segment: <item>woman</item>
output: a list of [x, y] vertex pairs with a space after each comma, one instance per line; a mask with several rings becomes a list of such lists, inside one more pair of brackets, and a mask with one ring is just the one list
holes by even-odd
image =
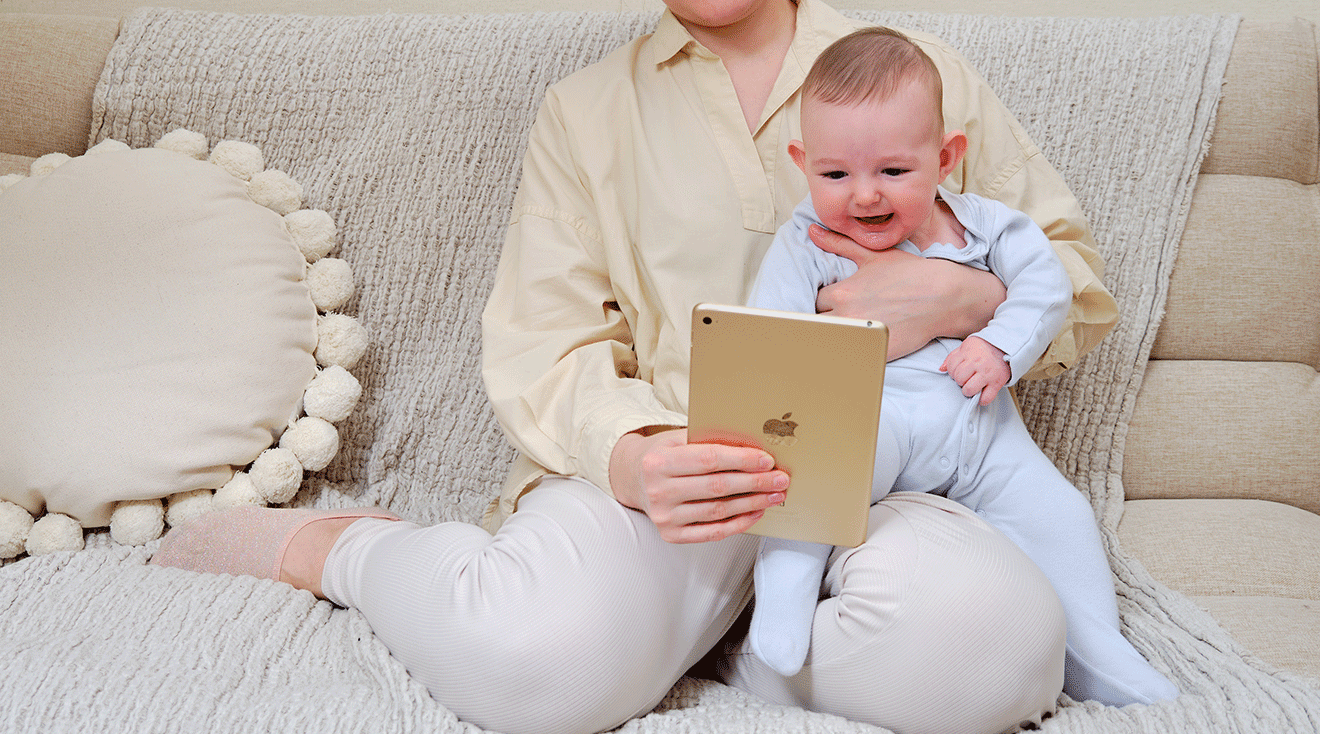
[[[805, 183], [785, 152], [797, 129], [798, 88], [816, 53], [857, 25], [814, 0], [671, 0], [656, 30], [552, 88], [533, 129], [505, 249], [484, 319], [484, 371], [492, 405], [521, 455], [484, 529], [454, 522], [426, 528], [404, 522], [300, 511], [255, 510], [218, 516], [171, 533], [155, 561], [212, 571], [244, 554], [261, 557], [254, 568], [364, 613], [379, 637], [437, 699], [467, 721], [504, 732], [592, 732], [645, 713], [728, 632], [750, 599], [750, 576], [757, 540], [740, 534], [787, 491], [788, 477], [760, 450], [685, 443], [688, 310], [698, 301], [742, 302], [772, 233], [805, 194]], [[757, 695], [910, 732], [996, 732], [1051, 711], [1062, 683], [1062, 614], [1046, 580], [1006, 538], [948, 499], [897, 495], [873, 507], [868, 543], [832, 558], [806, 669], [788, 680], [759, 665], [732, 634], [716, 657], [725, 680]], [[991, 196], [1032, 215], [1055, 242], [1074, 280], [1076, 314], [1037, 371], [1057, 373], [1096, 343], [1113, 323], [1113, 303], [1092, 271], [1099, 268], [1075, 199], [979, 78], [951, 49], [917, 34], [945, 78], [947, 118], [972, 138], [968, 160], [949, 185]], [[965, 336], [984, 325], [1004, 295], [998, 279], [948, 264], [880, 253], [853, 278], [820, 293], [820, 310], [883, 319], [909, 351], [940, 335]], [[816, 231], [818, 245], [858, 258], [843, 239]], [[934, 299], [915, 299], [908, 284], [946, 286]], [[245, 546], [222, 542], [237, 525], [257, 539]]]

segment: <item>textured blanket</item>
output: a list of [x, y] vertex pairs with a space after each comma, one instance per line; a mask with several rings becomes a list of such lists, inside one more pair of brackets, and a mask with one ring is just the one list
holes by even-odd
[[[475, 520], [498, 489], [512, 456], [486, 404], [479, 378], [479, 321], [516, 183], [524, 138], [546, 86], [650, 27], [652, 15], [570, 14], [324, 18], [220, 15], [148, 9], [126, 20], [94, 97], [93, 143], [108, 136], [145, 147], [176, 127], [260, 145], [268, 162], [303, 183], [308, 206], [330, 211], [339, 223], [342, 254], [355, 268], [361, 293], [348, 307], [374, 336], [360, 373], [364, 403], [342, 428], [344, 445], [333, 465], [308, 481], [294, 504], [325, 506], [379, 504], [417, 521]], [[1042, 729], [1054, 732], [1290, 732], [1320, 730], [1320, 691], [1247, 655], [1206, 613], [1154, 581], [1116, 545], [1114, 531], [1122, 509], [1121, 458], [1126, 424], [1161, 313], [1169, 274], [1238, 20], [1222, 16], [1147, 20], [1032, 19], [857, 13], [868, 20], [934, 32], [961, 50], [983, 73], [1073, 187], [1091, 218], [1124, 321], [1105, 344], [1068, 375], [1022, 391], [1029, 424], [1048, 453], [1092, 500], [1109, 544], [1126, 634], [1187, 693], [1176, 702], [1119, 710], [1066, 701]], [[84, 551], [23, 559], [0, 567], [0, 655], [8, 672], [0, 694], [0, 729], [5, 731], [476, 732], [427, 695], [375, 639], [362, 617], [277, 583], [145, 567], [151, 549], [120, 547], [98, 532]], [[714, 682], [685, 677], [656, 711], [621, 728], [627, 732], [877, 732], [874, 727], [762, 702]]]

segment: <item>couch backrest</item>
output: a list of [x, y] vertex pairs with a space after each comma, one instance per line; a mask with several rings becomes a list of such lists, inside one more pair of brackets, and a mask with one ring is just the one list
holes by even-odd
[[50, 152], [78, 155], [86, 150], [93, 91], [119, 27], [118, 21], [106, 18], [0, 13], [0, 39], [5, 39], [0, 51], [0, 113], [0, 156], [35, 158]]
[[1124, 459], [1124, 483], [1129, 498], [1186, 497], [1248, 497], [1272, 499], [1320, 512], [1320, 341], [1320, 122], [1317, 118], [1317, 49], [1315, 27], [1305, 20], [1273, 23], [1243, 23], [1237, 36], [1210, 151], [1205, 160], [1170, 284], [1166, 315], [1158, 333], [1129, 434]]

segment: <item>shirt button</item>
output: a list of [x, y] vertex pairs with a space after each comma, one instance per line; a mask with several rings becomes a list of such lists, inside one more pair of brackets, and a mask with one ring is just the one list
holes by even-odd
[[946, 457], [942, 457], [939, 462], [942, 468], [948, 468], [951, 464], [950, 459]]

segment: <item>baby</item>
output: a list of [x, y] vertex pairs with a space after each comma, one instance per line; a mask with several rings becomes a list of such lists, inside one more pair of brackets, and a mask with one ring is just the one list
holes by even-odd
[[[939, 186], [960, 163], [968, 144], [963, 131], [944, 132], [940, 73], [921, 49], [897, 31], [868, 27], [839, 40], [820, 55], [803, 85], [800, 140], [790, 142], [789, 153], [807, 177], [810, 195], [779, 231], [761, 266], [749, 304], [757, 307], [814, 313], [817, 289], [855, 273], [854, 262], [818, 249], [807, 237], [808, 226], [816, 222], [874, 251], [896, 248], [920, 256], [947, 259], [992, 272], [1005, 283], [1008, 296], [985, 328], [963, 340], [939, 339], [887, 365], [871, 502], [893, 491], [933, 492], [968, 507], [1011, 538], [1046, 574], [1061, 599], [1068, 626], [1064, 690], [1071, 698], [1121, 705], [1175, 698], [1179, 690], [1145, 660], [1122, 635], [1110, 571], [1090, 504], [1057, 470], [1030, 437], [1005, 386], [1013, 384], [1039, 358], [1061, 327], [1072, 296], [1070, 280], [1043, 232], [1026, 215], [974, 194], [953, 194]], [[755, 569], [755, 603], [749, 638], [755, 655], [784, 676], [796, 674], [805, 660], [822, 578], [832, 546], [765, 537]]]

